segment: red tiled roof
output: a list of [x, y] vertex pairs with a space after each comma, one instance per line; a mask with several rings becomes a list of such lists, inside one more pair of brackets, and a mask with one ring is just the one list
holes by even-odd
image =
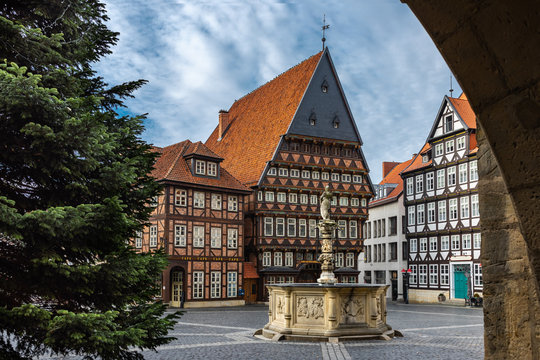
[[201, 142], [193, 143], [189, 140], [185, 141], [162, 148], [155, 147], [151, 150], [161, 154], [154, 165], [154, 170], [150, 173], [156, 180], [161, 181], [167, 180], [214, 187], [245, 191], [251, 191], [244, 186], [225, 169], [221, 166], [219, 178], [194, 176], [191, 171], [185, 157], [192, 154], [215, 158], [218, 163], [222, 159], [205, 147]]
[[205, 144], [216, 153], [224, 157], [223, 164], [234, 176], [244, 184], [253, 184], [258, 181], [267, 162], [271, 160], [273, 153], [279, 142], [280, 136], [285, 134], [291, 122], [320, 59], [323, 52], [319, 52], [262, 86], [233, 103], [229, 111], [230, 126], [220, 141], [219, 124], [212, 133]]
[[460, 98], [448, 98], [462, 119], [466, 124], [469, 128], [476, 129], [476, 117], [467, 99], [465, 97], [464, 99]]
[[378, 185], [389, 184], [397, 184], [396, 188], [393, 189], [386, 197], [375, 200], [369, 203], [369, 207], [376, 206], [390, 199], [396, 198], [402, 193], [403, 189], [403, 181], [400, 174], [406, 167], [410, 165], [414, 158], [412, 158], [395, 166], [382, 180]]
[[422, 156], [423, 153], [427, 152], [430, 148], [431, 147], [429, 143], [426, 143], [421, 150], [412, 160], [411, 164], [402, 171], [403, 172], [407, 172], [425, 167], [430, 166], [432, 162], [432, 160], [426, 161], [428, 162], [423, 163]]
[[259, 276], [257, 272], [255, 264], [254, 264], [250, 262], [244, 262], [244, 271], [243, 275], [244, 279], [254, 279], [259, 278]]

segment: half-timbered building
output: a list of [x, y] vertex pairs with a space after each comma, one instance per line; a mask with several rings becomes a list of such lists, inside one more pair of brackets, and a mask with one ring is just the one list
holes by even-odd
[[405, 190], [404, 202], [407, 220], [407, 237], [409, 245], [410, 291], [410, 300], [421, 302], [437, 301], [440, 294], [452, 299], [464, 299], [482, 291], [482, 269], [480, 261], [481, 235], [479, 225], [480, 215], [477, 188], [478, 180], [476, 130], [475, 115], [464, 94], [458, 98], [444, 97], [426, 143], [410, 165], [402, 173]]
[[135, 248], [141, 251], [152, 251], [162, 247], [168, 256], [169, 264], [162, 274], [162, 295], [163, 301], [173, 307], [187, 307], [237, 305], [244, 304], [243, 295], [238, 293], [243, 283], [244, 265], [244, 198], [251, 192], [231, 175], [222, 165], [223, 159], [211, 151], [203, 143], [186, 141], [162, 148], [154, 148], [160, 154], [152, 174], [164, 187], [163, 193], [155, 201], [155, 208], [149, 221], [149, 225], [134, 241]]
[[233, 103], [229, 110], [220, 111], [218, 125], [205, 143], [210, 149], [224, 158], [223, 165], [246, 186], [253, 190], [247, 202], [245, 225], [245, 241], [246, 259], [256, 265], [259, 276], [259, 299], [265, 298], [264, 285], [271, 283], [296, 282], [315, 282], [320, 272], [320, 264], [316, 261], [319, 251], [319, 236], [317, 226], [319, 219], [319, 197], [325, 186], [329, 185], [334, 195], [332, 203], [332, 218], [340, 225], [335, 235], [335, 249], [336, 275], [341, 282], [357, 282], [357, 258], [362, 248], [361, 229], [367, 217], [367, 205], [373, 191], [368, 172], [368, 167], [361, 149], [362, 141], [340, 83], [329, 52], [326, 48]]

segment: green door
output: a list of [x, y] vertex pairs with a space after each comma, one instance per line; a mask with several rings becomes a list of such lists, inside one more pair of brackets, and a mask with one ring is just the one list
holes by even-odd
[[454, 278], [455, 292], [454, 297], [457, 298], [462, 299], [466, 298], [467, 294], [467, 279], [465, 275], [465, 269], [464, 269], [460, 267], [456, 267], [454, 270]]

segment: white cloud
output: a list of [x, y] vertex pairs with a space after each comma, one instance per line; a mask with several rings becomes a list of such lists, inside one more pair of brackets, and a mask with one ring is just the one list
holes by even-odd
[[447, 92], [450, 72], [426, 33], [407, 6], [397, 1], [300, 1], [296, 2], [240, 1], [173, 2], [165, 0], [131, 1], [127, 0], [108, 0], [107, 5], [112, 29], [122, 34], [113, 54], [97, 65], [98, 70], [111, 84], [141, 78], [148, 79], [150, 83], [137, 92], [136, 99], [128, 101], [129, 110], [135, 113], [149, 113], [145, 140], [162, 146], [186, 139], [205, 140], [216, 125], [218, 109], [229, 108], [234, 101], [320, 50], [320, 29], [323, 12], [331, 26], [327, 38], [333, 59], [364, 142], [364, 151], [372, 173], [372, 181], [379, 182], [381, 174], [381, 162], [387, 160], [403, 161], [422, 147], [443, 95]]

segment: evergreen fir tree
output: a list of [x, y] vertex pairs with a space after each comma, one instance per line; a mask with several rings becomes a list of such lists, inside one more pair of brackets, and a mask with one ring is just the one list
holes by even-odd
[[106, 359], [139, 359], [143, 357], [133, 349], [154, 348], [171, 340], [167, 335], [178, 315], [164, 316], [164, 306], [152, 300], [159, 292], [158, 280], [167, 260], [163, 253], [137, 254], [127, 242], [147, 222], [150, 211], [149, 201], [160, 192], [159, 185], [148, 175], [156, 158], [141, 137], [143, 117], [121, 116], [117, 111], [125, 99], [145, 82], [140, 80], [110, 87], [92, 69], [92, 65], [110, 52], [119, 35], [107, 29], [105, 7], [97, 0], [7, 0], [0, 4], [0, 341], [0, 358], [25, 359], [49, 352], [60, 354], [74, 353]]

